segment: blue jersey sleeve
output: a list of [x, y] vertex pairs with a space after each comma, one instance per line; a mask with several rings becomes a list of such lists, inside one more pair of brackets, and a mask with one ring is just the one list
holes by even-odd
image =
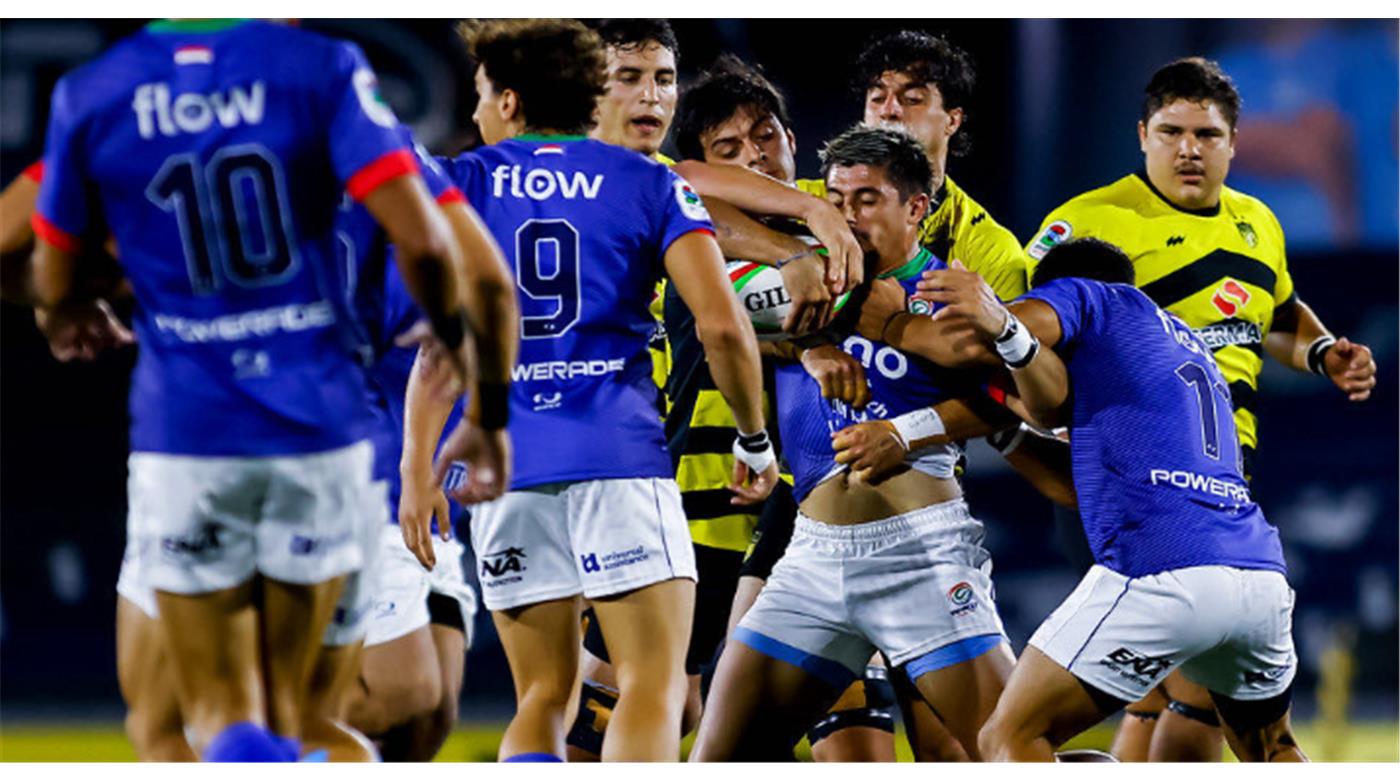
[[1025, 293], [1021, 298], [1044, 301], [1054, 309], [1059, 320], [1062, 332], [1060, 345], [1073, 346], [1096, 319], [1101, 306], [1103, 286], [1087, 283], [1083, 280], [1071, 278], [1059, 278]]
[[96, 191], [87, 174], [87, 156], [82, 134], [82, 119], [69, 78], [61, 79], [53, 93], [43, 168], [44, 173], [32, 222], [36, 235], [62, 250], [73, 253], [79, 250], [79, 237], [89, 231], [96, 216], [91, 211], [96, 201]]
[[393, 112], [379, 95], [375, 75], [359, 49], [352, 44], [341, 42], [336, 45], [334, 72], [328, 83], [329, 116], [328, 137], [332, 164], [337, 175], [353, 198], [360, 200], [386, 181], [417, 170], [416, 160]]
[[421, 145], [414, 143], [413, 148], [418, 164], [420, 172], [433, 199], [441, 204], [453, 202], [464, 202], [465, 199], [461, 192], [452, 182], [434, 157], [427, 152]]
[[665, 192], [656, 199], [660, 206], [659, 235], [660, 239], [658, 257], [663, 257], [673, 242], [685, 234], [699, 230], [713, 234], [713, 227], [710, 216], [700, 197], [686, 181], [668, 168], [658, 165], [659, 171], [665, 183]]

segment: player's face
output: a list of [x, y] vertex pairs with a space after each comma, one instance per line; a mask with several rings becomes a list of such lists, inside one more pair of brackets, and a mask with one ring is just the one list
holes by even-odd
[[706, 163], [744, 167], [763, 173], [784, 182], [792, 182], [795, 178], [795, 136], [771, 113], [761, 113], [751, 107], [742, 107], [725, 122], [701, 134], [700, 138]]
[[903, 71], [885, 71], [875, 84], [867, 88], [865, 98], [864, 121], [867, 125], [898, 127], [913, 136], [924, 148], [930, 159], [940, 166], [946, 159], [949, 140], [961, 125], [963, 117], [962, 109], [945, 110], [941, 93], [936, 85], [916, 82]]
[[597, 127], [592, 135], [599, 140], [623, 146], [647, 155], [655, 154], [660, 148], [672, 121], [678, 97], [675, 56], [672, 51], [655, 42], [647, 42], [644, 46], [621, 47], [607, 47], [608, 72], [606, 93], [599, 102]]
[[1217, 205], [1234, 153], [1235, 136], [1219, 107], [1212, 101], [1198, 103], [1187, 100], [1178, 100], [1164, 106], [1138, 127], [1141, 148], [1144, 154], [1148, 176], [1154, 187], [1175, 205], [1188, 209], [1212, 208]]
[[852, 166], [834, 166], [827, 175], [827, 197], [843, 214], [864, 251], [874, 251], [880, 256], [879, 270], [884, 271], [908, 261], [917, 248], [918, 227], [927, 210], [928, 196], [921, 193], [907, 200], [901, 197], [896, 187], [888, 180], [882, 167], [860, 164]]
[[495, 87], [485, 74], [484, 67], [478, 66], [475, 75], [475, 85], [478, 96], [478, 102], [471, 118], [478, 127], [483, 142], [487, 144], [496, 143], [509, 137], [510, 132], [502, 112], [502, 96], [496, 92]]

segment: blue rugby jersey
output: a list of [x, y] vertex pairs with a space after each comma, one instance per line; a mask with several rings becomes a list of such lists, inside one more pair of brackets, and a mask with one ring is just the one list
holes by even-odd
[[53, 96], [44, 177], [34, 221], [37, 235], [68, 251], [111, 230], [139, 305], [134, 324], [140, 345], [130, 401], [132, 450], [202, 456], [269, 456], [321, 451], [360, 441], [369, 431], [363, 372], [354, 359], [352, 331], [342, 306], [345, 284], [335, 250], [334, 223], [342, 191], [362, 199], [385, 181], [417, 170], [392, 111], [377, 98], [374, 75], [357, 47], [296, 28], [252, 22], [155, 22], [59, 81]]
[[[800, 503], [815, 486], [847, 468], [835, 463], [830, 434], [857, 423], [889, 418], [934, 405], [951, 396], [976, 391], [967, 374], [946, 370], [918, 356], [895, 349], [888, 345], [853, 334], [844, 341], [841, 348], [863, 364], [872, 399], [863, 410], [856, 411], [841, 401], [823, 399], [819, 385], [799, 363], [781, 362], [775, 371], [779, 431], [783, 454], [793, 475], [795, 499]], [[918, 280], [924, 271], [946, 268], [944, 262], [923, 248], [910, 262], [880, 276], [897, 279], [908, 295], [910, 310], [931, 316], [939, 306], [913, 298]], [[954, 445], [928, 447], [908, 454], [906, 465], [934, 476], [952, 477], [960, 450]]]
[[467, 194], [502, 248], [516, 280], [521, 317], [520, 355], [512, 375], [510, 431], [514, 454], [512, 490], [561, 481], [674, 476], [656, 403], [657, 395], [647, 343], [656, 323], [648, 309], [667, 249], [680, 237], [695, 230], [712, 231], [707, 211], [690, 186], [663, 165], [627, 149], [576, 136], [531, 136], [517, 137], [444, 162], [451, 179]]
[[[413, 327], [422, 316], [397, 269], [393, 247], [386, 233], [365, 207], [346, 196], [336, 231], [344, 257], [345, 277], [368, 375], [367, 393], [375, 424], [371, 439], [375, 448], [374, 479], [388, 483], [389, 522], [398, 523], [398, 505], [402, 490], [398, 468], [403, 444], [404, 405], [408, 382], [417, 349], [397, 346], [394, 341]], [[466, 201], [462, 193], [447, 178], [436, 162], [419, 146], [413, 145], [424, 181], [438, 204]], [[446, 431], [454, 428], [462, 413], [459, 401], [448, 420]], [[452, 501], [454, 526], [464, 520], [465, 510]], [[412, 145], [411, 134], [403, 130], [406, 141]], [[432, 529], [436, 534], [436, 517]]]
[[1028, 292], [1024, 297], [1044, 301], [1056, 311], [1064, 335], [1056, 351], [1064, 357], [1072, 385], [1071, 460], [1080, 511], [1096, 562], [1129, 577], [1206, 564], [1287, 572], [1278, 533], [1251, 498], [1244, 478], [1228, 388], [1209, 349], [1190, 328], [1131, 286], [1064, 277]]

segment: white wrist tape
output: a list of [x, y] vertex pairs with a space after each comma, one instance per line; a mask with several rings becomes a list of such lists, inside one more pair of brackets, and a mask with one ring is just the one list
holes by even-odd
[[1007, 320], [1002, 332], [995, 340], [995, 349], [1009, 368], [1017, 369], [1025, 367], [1034, 357], [1039, 347], [1039, 342], [1019, 320], [1008, 311]]
[[931, 408], [921, 408], [895, 417], [890, 420], [906, 452], [912, 450], [915, 442], [943, 434], [945, 430], [944, 424], [937, 412]]
[[765, 429], [753, 434], [746, 434], [739, 432], [733, 444], [732, 449], [735, 458], [757, 473], [765, 470], [776, 461], [776, 456], [770, 439]]

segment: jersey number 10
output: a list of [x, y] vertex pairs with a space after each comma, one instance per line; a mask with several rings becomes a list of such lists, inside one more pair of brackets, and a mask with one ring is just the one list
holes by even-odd
[[217, 291], [226, 277], [242, 287], [261, 287], [283, 283], [296, 269], [295, 246], [288, 218], [288, 198], [278, 159], [260, 144], [244, 144], [222, 148], [203, 166], [192, 153], [169, 156], [145, 191], [148, 199], [177, 218], [189, 276], [195, 293], [208, 294]]

